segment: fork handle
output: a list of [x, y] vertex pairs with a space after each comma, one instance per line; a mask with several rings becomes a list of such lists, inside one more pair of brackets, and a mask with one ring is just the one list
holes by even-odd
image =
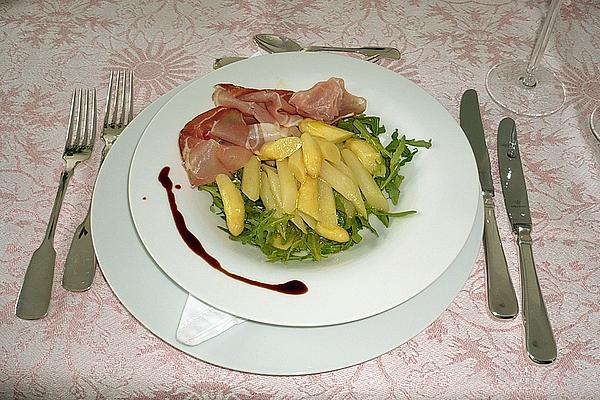
[[247, 59], [247, 57], [246, 57], [224, 56], [226, 57], [216, 58], [213, 64], [213, 69], [215, 70], [227, 65], [231, 64], [235, 62]]
[[53, 246], [54, 236], [58, 218], [68, 183], [73, 173], [73, 168], [67, 168], [62, 172], [58, 189], [47, 228], [45, 236], [39, 248], [35, 250], [26, 271], [24, 279], [18, 298], [15, 312], [18, 317], [24, 319], [39, 319], [44, 317], [47, 313], [52, 290], [54, 270], [55, 266], [56, 252]]
[[116, 139], [116, 138], [112, 140], [105, 140], [105, 144], [104, 146], [101, 155], [100, 164], [101, 166], [112, 147]]
[[[65, 263], [62, 280], [62, 285], [64, 289], [74, 292], [82, 292], [88, 290], [92, 285], [96, 269], [96, 257], [91, 234], [90, 211], [90, 207], [88, 207], [86, 216], [74, 233], [67, 257]], [[105, 145], [103, 148], [100, 161], [101, 166], [115, 141], [105, 140]]]
[[73, 237], [65, 263], [62, 280], [62, 286], [67, 290], [75, 292], [87, 291], [92, 286], [96, 268], [96, 259], [92, 240], [90, 224], [90, 211], [89, 207], [85, 218], [75, 231]]
[[74, 164], [72, 167], [64, 169], [61, 175], [59, 185], [56, 196], [51, 213], [45, 236], [45, 240], [49, 240], [52, 244], [53, 242], [57, 223], [62, 205], [64, 197], [69, 181], [72, 176], [74, 172]]
[[388, 47], [340, 47], [318, 46], [309, 46], [303, 50], [311, 52], [323, 51], [340, 52], [357, 53], [366, 56], [372, 56], [377, 55], [383, 58], [396, 59], [400, 59], [400, 54], [398, 50], [394, 48]]

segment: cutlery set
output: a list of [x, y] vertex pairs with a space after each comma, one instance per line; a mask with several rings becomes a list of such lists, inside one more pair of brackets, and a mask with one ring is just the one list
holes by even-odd
[[[283, 36], [270, 34], [257, 34], [254, 38], [255, 43], [262, 49], [270, 53], [301, 52], [316, 52], [320, 51], [341, 52], [359, 54], [365, 56], [366, 61], [376, 62], [381, 58], [396, 60], [400, 58], [400, 53], [396, 48], [388, 47], [360, 47], [356, 48], [342, 47], [313, 46], [303, 47], [292, 39]], [[237, 57], [227, 56], [215, 59], [212, 69], [218, 69], [229, 64], [246, 59], [248, 57]]]
[[[506, 118], [500, 122], [497, 141], [498, 161], [504, 202], [513, 231], [516, 235], [520, 262], [523, 316], [526, 349], [531, 361], [542, 364], [552, 363], [556, 357], [556, 345], [538, 281], [533, 258], [531, 232], [532, 224], [514, 119]], [[73, 94], [63, 158], [65, 165], [48, 225], [42, 244], [34, 253], [27, 269], [16, 306], [16, 315], [23, 319], [39, 319], [46, 315], [50, 301], [56, 256], [53, 243], [58, 217], [69, 180], [78, 164], [88, 159], [92, 152], [97, 131], [96, 90], [76, 90]], [[486, 266], [486, 284], [488, 309], [493, 317], [504, 320], [515, 318], [518, 313], [518, 304], [501, 241], [495, 214], [494, 191], [490, 161], [476, 91], [470, 88], [463, 94], [460, 105], [460, 125], [466, 135], [476, 159], [484, 206], [484, 222], [483, 243]], [[101, 164], [121, 133], [133, 118], [133, 73], [129, 71], [111, 71], [104, 115], [102, 138], [105, 144], [101, 156]], [[61, 286], [70, 291], [84, 291], [90, 288], [94, 277], [96, 260], [91, 235], [89, 206], [86, 216], [75, 231], [65, 263]], [[315, 46], [303, 47], [291, 39], [277, 35], [259, 34], [253, 37], [258, 46], [269, 53], [303, 51], [332, 51], [356, 53], [365, 56], [367, 61], [377, 61], [381, 58], [400, 59], [398, 49], [386, 47], [370, 47], [348, 48]], [[244, 57], [223, 57], [215, 60], [214, 69], [246, 58]]]
[[56, 255], [53, 244], [56, 227], [63, 199], [70, 179], [76, 166], [90, 157], [96, 136], [96, 90], [80, 90], [73, 93], [69, 117], [66, 142], [63, 154], [65, 165], [61, 174], [59, 186], [45, 235], [39, 248], [35, 250], [26, 272], [16, 307], [16, 315], [23, 319], [39, 319], [46, 315], [51, 295]]
[[[531, 232], [532, 224], [523, 170], [520, 157], [515, 121], [510, 118], [505, 118], [499, 123], [497, 142], [498, 161], [504, 201], [513, 232], [517, 235], [520, 263], [524, 328], [526, 350], [531, 360], [540, 364], [548, 364], [555, 360], [557, 353], [556, 345], [538, 281], [533, 257]], [[502, 246], [495, 216], [494, 193], [490, 162], [479, 107], [479, 103], [476, 91], [470, 88], [463, 94], [460, 105], [460, 124], [467, 137], [473, 151], [478, 169], [484, 204], [484, 226], [483, 241], [486, 264], [486, 281], [488, 308], [491, 314], [498, 319], [513, 319], [518, 313], [518, 304]]]
[[[105, 144], [101, 155], [100, 166], [119, 135], [133, 118], [133, 71], [111, 71], [105, 109], [102, 138]], [[75, 231], [65, 263], [62, 282], [62, 286], [69, 291], [84, 291], [90, 288], [92, 283], [95, 272], [96, 259], [92, 241], [90, 223], [90, 208], [88, 207], [87, 215]]]
[[[63, 158], [66, 164], [61, 176], [60, 182], [47, 230], [41, 245], [34, 253], [26, 271], [23, 283], [17, 299], [16, 314], [19, 318], [31, 320], [45, 317], [50, 303], [56, 257], [53, 241], [59, 214], [69, 180], [78, 164], [90, 158], [93, 149], [97, 131], [97, 106], [95, 89], [86, 91], [79, 89], [73, 94], [68, 124], [67, 135]], [[101, 164], [112, 145], [124, 128], [133, 118], [132, 108], [133, 94], [133, 73], [129, 71], [111, 71], [107, 96], [102, 136], [105, 143], [102, 153]], [[75, 232], [65, 263], [62, 282], [64, 288], [71, 291], [84, 291], [90, 288], [95, 273], [96, 261], [91, 235], [89, 209], [88, 213]]]

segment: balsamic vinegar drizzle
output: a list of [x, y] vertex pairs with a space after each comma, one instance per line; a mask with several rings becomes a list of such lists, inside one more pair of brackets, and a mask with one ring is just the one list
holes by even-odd
[[233, 273], [228, 271], [222, 267], [219, 261], [206, 252], [198, 238], [188, 229], [183, 215], [178, 209], [173, 191], [173, 183], [169, 176], [170, 167], [165, 165], [161, 170], [158, 176], [159, 181], [166, 191], [172, 215], [177, 229], [181, 237], [190, 249], [196, 254], [202, 258], [212, 267], [230, 277], [239, 281], [255, 286], [291, 295], [299, 295], [304, 294], [308, 291], [308, 287], [302, 282], [298, 280], [293, 280], [280, 284], [271, 284], [253, 280]]

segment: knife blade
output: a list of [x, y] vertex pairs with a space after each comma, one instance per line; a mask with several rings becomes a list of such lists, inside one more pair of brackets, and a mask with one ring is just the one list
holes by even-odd
[[532, 223], [527, 192], [519, 150], [515, 122], [510, 118], [504, 118], [499, 124], [497, 147], [499, 168], [502, 184], [502, 191], [507, 212], [513, 231], [517, 236], [521, 276], [523, 315], [523, 322], [525, 330], [525, 342], [528, 355], [532, 361], [541, 364], [547, 364], [552, 362], [556, 359], [557, 351], [556, 344], [539, 284], [533, 256], [531, 235]]
[[493, 316], [500, 319], [513, 319], [518, 313], [518, 304], [512, 281], [510, 276], [497, 225], [495, 213], [494, 198], [494, 192], [489, 154], [487, 149], [477, 93], [474, 89], [468, 89], [462, 96], [460, 106], [460, 124], [470, 144], [475, 157], [478, 170], [484, 204], [484, 228], [483, 239], [486, 264], [486, 284], [488, 309]]

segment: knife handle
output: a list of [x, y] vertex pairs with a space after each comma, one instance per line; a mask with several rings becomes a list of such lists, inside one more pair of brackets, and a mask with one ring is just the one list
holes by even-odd
[[547, 364], [551, 363], [556, 359], [557, 353], [557, 348], [536, 273], [532, 249], [531, 229], [526, 227], [517, 227], [517, 242], [519, 249], [521, 275], [523, 310], [523, 322], [525, 330], [526, 349], [531, 360], [540, 364]]
[[487, 289], [487, 297], [489, 310], [493, 316], [499, 319], [513, 319], [518, 313], [518, 304], [512, 281], [509, 273], [505, 256], [500, 238], [495, 213], [494, 201], [491, 193], [484, 192], [483, 196], [484, 202], [484, 230], [483, 235], [484, 251], [486, 263]]

